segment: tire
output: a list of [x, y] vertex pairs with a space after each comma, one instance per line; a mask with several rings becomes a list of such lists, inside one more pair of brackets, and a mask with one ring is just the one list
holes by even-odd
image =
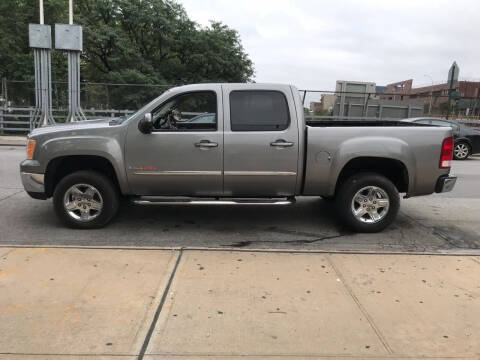
[[471, 154], [471, 149], [469, 144], [463, 141], [457, 142], [454, 146], [453, 158], [456, 160], [466, 160]]
[[[374, 173], [358, 173], [346, 180], [341, 186], [337, 194], [335, 205], [343, 223], [353, 231], [367, 233], [375, 233], [383, 230], [395, 220], [399, 210], [400, 200], [398, 191], [394, 184], [384, 176]], [[359, 213], [356, 217], [354, 213], [354, 210]], [[362, 203], [356, 200], [361, 199]], [[365, 212], [362, 216], [362, 212]]]
[[[116, 214], [119, 207], [119, 193], [115, 184], [109, 178], [98, 172], [81, 170], [68, 175], [60, 180], [55, 189], [53, 196], [53, 202], [55, 211], [59, 219], [67, 226], [71, 228], [82, 229], [94, 229], [104, 227]], [[70, 209], [66, 208], [70, 205]]]

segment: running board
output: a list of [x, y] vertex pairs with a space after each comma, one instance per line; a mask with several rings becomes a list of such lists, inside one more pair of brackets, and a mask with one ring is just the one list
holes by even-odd
[[295, 203], [295, 197], [281, 198], [199, 198], [177, 197], [144, 196], [142, 196], [137, 198], [133, 199], [133, 203], [141, 205], [291, 205]]

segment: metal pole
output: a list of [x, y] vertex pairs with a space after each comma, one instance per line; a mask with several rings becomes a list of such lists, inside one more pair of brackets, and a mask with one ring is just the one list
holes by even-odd
[[72, 25], [73, 25], [73, 0], [69, 0], [69, 24]]
[[433, 94], [433, 79], [430, 75], [426, 74], [423, 76], [428, 77], [429, 77], [431, 81], [431, 86], [430, 97], [429, 106], [429, 110], [428, 114], [431, 115], [432, 102]]
[[39, 0], [39, 6], [40, 24], [44, 25], [44, 15], [43, 0]]
[[452, 71], [451, 77], [449, 81], [448, 98], [448, 106], [446, 118], [447, 120], [449, 119], [451, 104], [451, 97], [453, 81], [454, 77], [454, 72], [456, 71]]

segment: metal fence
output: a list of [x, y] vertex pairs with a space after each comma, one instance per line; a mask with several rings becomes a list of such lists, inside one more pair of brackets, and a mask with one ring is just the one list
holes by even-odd
[[[81, 82], [80, 87], [80, 93], [82, 109], [95, 109], [99, 110], [116, 109], [137, 109], [154, 98], [160, 95], [166, 90], [176, 85], [158, 84], [144, 84], [85, 82]], [[2, 78], [2, 89], [0, 99], [0, 106], [6, 105], [10, 107], [15, 107], [20, 108], [33, 106], [35, 103], [35, 92], [34, 81], [13, 80]], [[64, 81], [52, 81], [52, 107], [58, 109], [68, 108], [68, 83]]]
[[[0, 109], [0, 135], [17, 134], [25, 134], [31, 131], [33, 127], [33, 116], [36, 109], [32, 107], [4, 107]], [[117, 110], [113, 109], [107, 110], [90, 109], [84, 111], [87, 119], [102, 118], [112, 118], [127, 115], [133, 113], [133, 110]], [[68, 109], [53, 109], [53, 118], [60, 123], [65, 122], [68, 113]]]
[[[416, 101], [396, 104], [384, 98], [390, 94], [380, 93], [368, 93], [313, 90], [299, 90], [304, 104], [306, 118], [310, 121], [339, 120], [352, 120], [356, 121], [375, 120], [397, 120], [402, 118], [420, 116], [445, 117], [445, 107], [439, 106], [446, 103], [448, 97], [442, 95], [434, 96], [433, 107], [429, 107], [430, 98], [423, 99], [423, 104]], [[125, 84], [81, 82], [81, 95], [82, 107], [88, 119], [103, 117], [117, 117], [129, 114], [174, 85], [144, 84]], [[35, 102], [33, 81], [21, 81], [2, 79], [1, 83], [0, 104], [0, 135], [7, 134], [21, 134], [28, 133], [32, 128], [33, 114], [35, 110], [32, 106]], [[463, 98], [454, 103], [450, 117], [464, 123], [479, 126], [480, 122], [480, 99]], [[64, 122], [67, 117], [68, 100], [67, 82], [52, 82], [52, 93], [53, 117], [58, 122]], [[335, 111], [335, 106], [339, 107], [341, 96], [345, 97], [343, 114]], [[466, 117], [466, 108], [471, 109]], [[427, 115], [429, 109], [431, 114]]]

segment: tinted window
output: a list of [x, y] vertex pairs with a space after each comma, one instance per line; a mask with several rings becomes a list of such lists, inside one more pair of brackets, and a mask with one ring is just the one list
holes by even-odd
[[215, 130], [216, 126], [217, 116], [216, 93], [210, 92], [195, 92], [178, 95], [168, 100], [152, 112], [152, 118], [155, 129], [169, 131], [194, 130]]
[[457, 131], [459, 130], [459, 126], [453, 123], [447, 122], [448, 121], [436, 120], [432, 120], [432, 124], [438, 126], [445, 126], [450, 127], [455, 130]]
[[430, 124], [430, 120], [419, 120], [415, 121], [415, 123], [424, 124]]
[[234, 91], [230, 93], [230, 109], [231, 127], [232, 131], [278, 131], [285, 130], [289, 124], [289, 115], [287, 102], [285, 97], [281, 92], [273, 91]]
[[432, 124], [438, 126], [451, 126], [451, 124], [445, 121], [437, 120], [432, 120]]

